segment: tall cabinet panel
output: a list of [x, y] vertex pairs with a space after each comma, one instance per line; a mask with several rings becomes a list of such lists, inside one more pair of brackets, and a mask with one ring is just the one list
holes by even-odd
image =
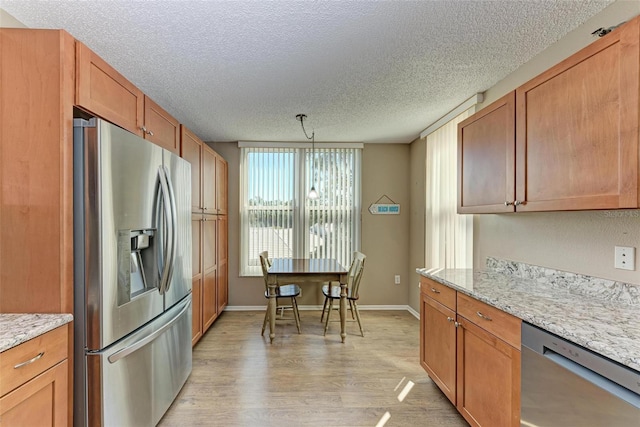
[[228, 232], [226, 212], [227, 200], [227, 176], [226, 161], [188, 129], [181, 125], [181, 156], [191, 163], [193, 230], [193, 275], [192, 279], [193, 297], [193, 319], [192, 342], [195, 345], [225, 308], [228, 302], [228, 277], [227, 240]]
[[1, 184], [0, 211], [0, 313], [73, 313], [73, 225], [72, 220], [73, 198], [72, 154], [75, 51], [75, 41], [67, 32], [55, 30], [33, 30], [1, 28], [0, 33], [0, 88], [0, 124], [0, 178]]

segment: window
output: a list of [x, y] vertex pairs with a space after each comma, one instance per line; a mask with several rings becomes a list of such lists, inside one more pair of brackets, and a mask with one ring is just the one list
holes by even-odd
[[426, 268], [472, 268], [473, 215], [457, 215], [457, 124], [470, 115], [470, 110], [467, 110], [427, 136], [426, 147], [427, 154], [426, 177], [426, 185], [425, 264]]
[[[347, 268], [350, 264], [353, 251], [360, 250], [360, 194], [361, 148], [354, 148], [352, 143], [346, 148], [316, 148], [314, 153], [304, 144], [277, 144], [241, 143], [241, 172], [241, 259], [240, 274], [244, 276], [262, 275], [258, 257], [260, 252], [267, 250], [271, 258], [334, 258]], [[312, 171], [319, 196], [316, 200], [307, 199], [307, 195], [312, 183]]]

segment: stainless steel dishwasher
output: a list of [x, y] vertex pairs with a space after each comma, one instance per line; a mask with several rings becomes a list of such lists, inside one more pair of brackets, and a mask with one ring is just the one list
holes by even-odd
[[522, 347], [521, 360], [522, 366], [521, 389], [521, 426], [532, 427], [588, 427], [640, 427], [640, 372], [620, 364], [532, 325], [522, 322]]

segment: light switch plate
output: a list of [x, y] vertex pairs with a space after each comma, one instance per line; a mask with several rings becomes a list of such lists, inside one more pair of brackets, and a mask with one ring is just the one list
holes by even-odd
[[616, 269], [635, 270], [635, 247], [627, 247], [615, 246], [615, 258], [614, 265]]

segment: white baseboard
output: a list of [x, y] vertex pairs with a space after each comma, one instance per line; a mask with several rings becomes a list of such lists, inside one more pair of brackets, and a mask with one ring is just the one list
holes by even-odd
[[[419, 319], [419, 313], [409, 306], [407, 305], [358, 305], [359, 310], [366, 311], [366, 310], [391, 311], [407, 311], [415, 317]], [[262, 311], [266, 310], [266, 305], [264, 306], [227, 306], [223, 311]], [[322, 309], [322, 306], [318, 305], [299, 305], [299, 310], [304, 311], [309, 311], [313, 310], [318, 311]]]

